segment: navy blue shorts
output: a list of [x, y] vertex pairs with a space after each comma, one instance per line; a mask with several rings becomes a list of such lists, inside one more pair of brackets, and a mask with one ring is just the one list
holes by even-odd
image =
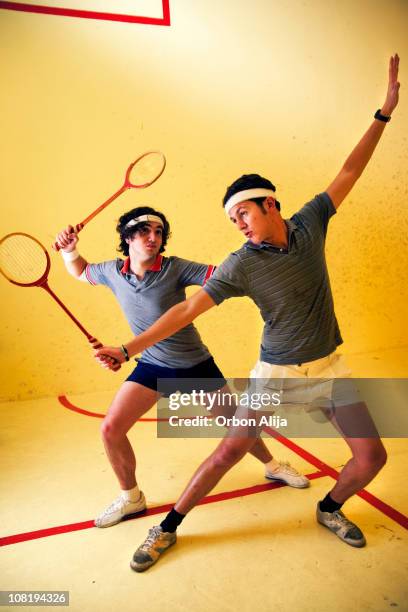
[[126, 380], [138, 383], [150, 389], [157, 390], [158, 383], [157, 379], [170, 379], [168, 380], [161, 380], [159, 392], [165, 397], [178, 391], [185, 393], [190, 393], [195, 390], [208, 392], [217, 390], [223, 387], [227, 382], [211, 356], [210, 358], [190, 368], [170, 368], [159, 366], [145, 362], [139, 361], [136, 367]]

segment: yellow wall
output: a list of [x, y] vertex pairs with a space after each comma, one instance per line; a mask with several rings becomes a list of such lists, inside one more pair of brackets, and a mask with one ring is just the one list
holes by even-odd
[[[141, 151], [158, 147], [167, 154], [168, 168], [158, 183], [143, 193], [128, 192], [83, 231], [79, 247], [91, 262], [115, 257], [115, 220], [130, 207], [146, 203], [162, 209], [169, 217], [174, 232], [167, 253], [217, 264], [243, 241], [225, 219], [220, 203], [226, 186], [244, 172], [258, 171], [274, 181], [286, 216], [328, 185], [382, 103], [385, 93], [388, 57], [397, 50], [401, 57], [402, 99], [370, 165], [330, 228], [327, 249], [337, 313], [345, 340], [344, 352], [355, 353], [407, 345], [407, 212], [407, 82], [408, 46], [406, 32], [408, 5], [404, 0], [359, 0], [278, 0], [223, 0], [170, 0], [172, 24], [169, 28], [0, 11], [0, 28], [3, 93], [1, 105], [3, 151], [0, 184], [3, 212], [1, 232], [29, 231], [49, 246], [56, 231], [68, 223], [76, 223], [120, 186], [126, 165]], [[85, 340], [41, 289], [19, 289], [1, 279], [4, 326], [1, 345], [2, 397], [14, 399], [115, 388], [122, 377], [101, 370], [91, 358]], [[244, 300], [232, 300], [201, 318], [199, 329], [226, 375], [245, 375], [257, 357], [261, 323], [254, 306]], [[90, 288], [68, 277], [59, 256], [53, 253], [50, 284], [90, 331], [110, 344], [129, 340], [127, 325], [112, 296], [102, 288]]]

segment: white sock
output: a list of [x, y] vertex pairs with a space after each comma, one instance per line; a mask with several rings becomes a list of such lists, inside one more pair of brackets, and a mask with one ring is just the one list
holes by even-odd
[[123, 498], [127, 501], [132, 502], [136, 502], [139, 500], [140, 496], [140, 491], [138, 487], [138, 485], [137, 485], [131, 489], [127, 490], [121, 490], [121, 494]]
[[277, 470], [280, 466], [279, 462], [275, 459], [273, 458], [272, 460], [265, 464], [265, 470], [271, 472], [273, 472]]

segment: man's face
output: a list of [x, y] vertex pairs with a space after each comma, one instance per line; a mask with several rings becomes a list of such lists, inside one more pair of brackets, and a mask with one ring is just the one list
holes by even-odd
[[[271, 232], [271, 228], [273, 224], [273, 213], [278, 212], [273, 205], [273, 210], [264, 201], [262, 210], [255, 202], [249, 201], [244, 201], [234, 206], [228, 213], [231, 220], [242, 233], [253, 243], [258, 244], [267, 239]], [[271, 197], [266, 200], [273, 200]]]
[[158, 223], [152, 221], [147, 223], [144, 228], [138, 229], [132, 237], [126, 240], [129, 246], [129, 255], [134, 256], [142, 260], [155, 258], [158, 254], [162, 244], [163, 230], [162, 226]]

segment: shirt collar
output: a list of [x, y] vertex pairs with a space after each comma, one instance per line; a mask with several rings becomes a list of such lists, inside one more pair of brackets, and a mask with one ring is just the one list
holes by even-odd
[[[148, 268], [148, 271], [156, 272], [161, 271], [162, 267], [163, 256], [160, 254], [158, 254], [154, 262], [150, 268]], [[127, 257], [120, 271], [123, 275], [131, 273], [130, 272], [130, 257]]]
[[158, 254], [151, 268], [148, 269], [151, 271], [155, 271], [153, 272], [161, 271], [162, 267], [162, 263], [163, 257], [161, 254]]
[[[261, 242], [260, 244], [256, 244], [249, 240], [244, 244], [245, 247], [250, 248], [257, 250], [268, 249], [279, 251], [282, 250], [278, 247], [266, 242]], [[285, 223], [288, 228], [288, 251], [290, 248], [293, 232], [298, 229], [295, 223], [290, 219], [285, 219]]]

